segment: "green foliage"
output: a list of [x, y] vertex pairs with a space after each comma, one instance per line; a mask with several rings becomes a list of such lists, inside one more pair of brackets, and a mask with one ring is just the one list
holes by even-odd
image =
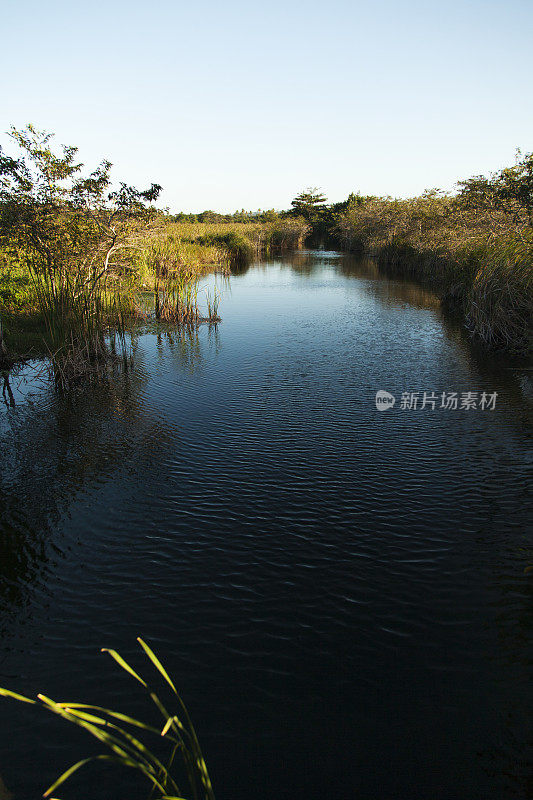
[[[187, 800], [179, 787], [182, 783], [182, 778], [188, 783], [190, 800], [214, 800], [214, 793], [208, 771], [196, 733], [186, 708], [170, 676], [155, 653], [142, 639], [138, 638], [140, 646], [163, 682], [170, 689], [174, 707], [170, 712], [148, 682], [140, 675], [114, 650], [104, 649], [124, 671], [142, 687], [162, 718], [162, 726], [158, 728], [123, 713], [98, 706], [79, 703], [57, 702], [42, 694], [35, 700], [0, 687], [0, 695], [23, 703], [37, 706], [60, 717], [88, 733], [109, 751], [77, 762], [63, 773], [44, 793], [44, 797], [48, 797], [77, 771], [92, 761], [109, 763], [135, 770], [149, 789], [152, 800]], [[159, 756], [160, 744], [165, 746], [166, 756]], [[146, 742], [151, 740], [154, 744], [148, 746]]]
[[325, 209], [327, 199], [318, 187], [309, 187], [298, 195], [291, 201], [292, 211], [293, 215], [301, 217], [308, 222], [312, 222], [316, 220]]
[[234, 264], [246, 262], [254, 255], [282, 252], [300, 247], [311, 227], [302, 218], [282, 217], [276, 214], [267, 221], [220, 223], [213, 224], [181, 222], [168, 227], [169, 234], [180, 238], [182, 243], [211, 249], [213, 261], [224, 259]]
[[236, 231], [230, 231], [222, 233], [215, 233], [207, 234], [198, 238], [197, 242], [201, 244], [214, 245], [218, 247], [224, 247], [228, 253], [230, 260], [235, 263], [240, 264], [245, 263], [250, 260], [254, 253], [254, 248], [251, 240], [241, 233]]
[[145, 222], [154, 212], [145, 205], [157, 199], [161, 186], [154, 184], [147, 190], [141, 191], [122, 183], [119, 189], [109, 192], [111, 162], [103, 161], [90, 175], [82, 175], [83, 164], [76, 162], [77, 148], [64, 146], [57, 152], [51, 146], [52, 134], [37, 130], [33, 125], [21, 130], [11, 129], [10, 136], [22, 154], [17, 160], [0, 152], [0, 245], [4, 248], [17, 248], [27, 267], [35, 272], [46, 271], [51, 276], [71, 270], [86, 271], [88, 282], [93, 282], [97, 274], [108, 269], [111, 254], [121, 247], [133, 243], [136, 222]]
[[12, 270], [0, 273], [0, 307], [8, 311], [18, 311], [26, 307], [32, 302], [34, 295], [32, 283], [28, 274], [15, 274]]
[[491, 174], [490, 177], [476, 176], [460, 182], [461, 191], [458, 199], [468, 208], [489, 212], [502, 212], [510, 218], [515, 226], [521, 230], [533, 227], [533, 153], [527, 154], [522, 157], [518, 150], [515, 165]]
[[[68, 353], [67, 361], [78, 366], [85, 357], [92, 361], [105, 355], [105, 330], [111, 326], [121, 328], [123, 305], [108, 286], [112, 257], [120, 248], [133, 248], [155, 212], [147, 204], [156, 199], [161, 187], [153, 183], [149, 190], [141, 191], [122, 183], [118, 189], [110, 191], [110, 162], [104, 161], [90, 174], [82, 175], [83, 165], [76, 160], [77, 148], [71, 147], [52, 148], [52, 135], [29, 125], [23, 130], [11, 129], [10, 136], [19, 149], [20, 157], [15, 158], [0, 151], [0, 248], [5, 266], [1, 276], [4, 289], [0, 295], [0, 305], [8, 310], [25, 309], [32, 301], [38, 308], [46, 329], [45, 344], [52, 357]], [[24, 280], [28, 290], [25, 296], [19, 291], [23, 281], [14, 282], [10, 276], [14, 262], [25, 271]]]

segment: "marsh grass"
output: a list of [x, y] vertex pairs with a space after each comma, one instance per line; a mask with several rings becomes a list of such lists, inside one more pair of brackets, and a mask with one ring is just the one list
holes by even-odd
[[244, 265], [248, 263], [257, 251], [255, 246], [253, 240], [242, 233], [237, 231], [210, 233], [200, 236], [197, 240], [198, 244], [212, 246], [226, 251], [230, 265]]
[[415, 280], [433, 288], [440, 294], [444, 308], [460, 312], [471, 335], [486, 346], [517, 354], [530, 354], [532, 345], [533, 295], [533, 236], [530, 232], [516, 229], [503, 213], [486, 214], [466, 209], [453, 198], [429, 196], [407, 200], [374, 198], [353, 207], [338, 220], [337, 235], [344, 248], [360, 254], [365, 253], [375, 257], [382, 272]]
[[221, 319], [218, 314], [218, 310], [220, 302], [221, 297], [220, 293], [216, 287], [212, 291], [208, 290], [206, 291], [207, 313], [207, 318], [209, 322], [217, 322]]
[[47, 368], [56, 387], [67, 388], [85, 378], [94, 377], [107, 369], [110, 361], [120, 359], [127, 365], [129, 355], [126, 332], [129, 322], [143, 313], [133, 294], [124, 287], [119, 292], [110, 282], [107, 275], [82, 271], [63, 271], [55, 273], [43, 271], [30, 270], [42, 333], [42, 349], [48, 357]]
[[179, 271], [169, 274], [165, 279], [157, 281], [155, 289], [155, 315], [157, 320], [163, 320], [167, 322], [174, 322], [179, 325], [193, 326], [198, 324], [201, 320], [198, 304], [198, 277], [189, 272]]
[[181, 222], [169, 224], [169, 229], [173, 234], [180, 237], [183, 242], [214, 248], [216, 252], [220, 252], [229, 265], [242, 265], [255, 256], [277, 254], [298, 249], [303, 246], [306, 237], [312, 228], [302, 219], [284, 217], [271, 222], [217, 223], [199, 223]]
[[0, 360], [3, 366], [36, 356], [48, 355], [56, 385], [67, 386], [104, 368], [110, 356], [109, 337], [116, 332], [124, 350], [127, 330], [135, 322], [150, 315], [150, 304], [146, 302], [147, 293], [153, 293], [156, 320], [181, 326], [193, 327], [203, 323], [215, 324], [219, 322], [220, 293], [215, 289], [206, 295], [207, 311], [201, 311], [198, 303], [200, 279], [211, 271], [228, 275], [231, 267], [244, 264], [258, 254], [298, 248], [302, 244], [309, 227], [300, 220], [280, 219], [274, 222], [209, 224], [205, 223], [175, 223], [163, 219], [147, 228], [145, 238], [137, 232], [134, 245], [118, 249], [104, 265], [95, 259], [90, 266], [72, 261], [58, 266], [34, 264], [28, 253], [7, 251], [0, 253]]
[[[186, 708], [171, 678], [158, 658], [144, 640], [137, 638], [140, 646], [164, 683], [171, 691], [173, 706], [169, 711], [150, 684], [129, 665], [116, 650], [104, 649], [127, 674], [143, 687], [150, 702], [155, 705], [161, 718], [161, 727], [157, 727], [118, 711], [83, 703], [57, 702], [40, 693], [35, 700], [0, 687], [0, 695], [23, 703], [35, 705], [58, 716], [90, 734], [109, 752], [81, 759], [64, 772], [43, 794], [48, 797], [77, 771], [90, 762], [104, 762], [135, 770], [150, 791], [150, 800], [214, 800], [214, 793], [208, 771], [196, 733]], [[166, 755], [160, 757], [153, 752], [159, 750], [162, 742], [166, 748]], [[185, 782], [188, 786], [188, 792], [184, 794]], [[148, 745], [147, 741], [156, 743]]]
[[533, 340], [533, 243], [528, 246], [523, 240], [511, 240], [504, 242], [499, 242], [487, 250], [480, 259], [480, 266], [475, 275], [464, 300], [464, 309], [467, 326], [486, 344], [492, 344], [507, 350], [531, 351]]

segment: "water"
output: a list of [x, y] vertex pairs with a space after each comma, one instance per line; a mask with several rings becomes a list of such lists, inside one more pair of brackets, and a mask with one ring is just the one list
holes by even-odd
[[[531, 372], [522, 364], [481, 354], [469, 345], [459, 326], [442, 318], [434, 296], [412, 285], [380, 278], [372, 264], [358, 264], [332, 253], [304, 252], [289, 260], [260, 264], [233, 276], [222, 300], [223, 323], [188, 340], [170, 332], [147, 332], [135, 338], [135, 370], [61, 400], [33, 380], [11, 379], [16, 405], [0, 411], [1, 474], [0, 684], [25, 693], [99, 703], [146, 716], [144, 696], [98, 648], [115, 647], [141, 669], [135, 636], [145, 636], [172, 672], [196, 723], [219, 800], [345, 798], [431, 800], [525, 798], [531, 790], [528, 663], [531, 628], [531, 576], [523, 572], [533, 562], [527, 489], [531, 471]], [[45, 714], [3, 700], [0, 724], [0, 774], [17, 798], [37, 798], [64, 768], [90, 751], [91, 744]], [[400, 408], [401, 392], [497, 391], [496, 410], [409, 410]], [[129, 776], [90, 769], [60, 797], [144, 798]], [[377, 389], [390, 390], [398, 399], [393, 410], [377, 412], [374, 400]]]

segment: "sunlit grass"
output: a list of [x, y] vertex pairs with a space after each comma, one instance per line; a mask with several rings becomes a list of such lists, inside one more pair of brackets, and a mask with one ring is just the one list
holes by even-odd
[[445, 306], [460, 310], [472, 335], [486, 345], [517, 353], [529, 353], [532, 344], [533, 296], [533, 233], [517, 228], [506, 214], [466, 210], [452, 198], [427, 196], [405, 200], [375, 198], [353, 207], [339, 219], [337, 232], [344, 247], [375, 256], [382, 269], [404, 277], [413, 278], [433, 287], [440, 293]]
[[[187, 710], [170, 676], [154, 652], [142, 639], [138, 637], [138, 642], [150, 662], [171, 692], [174, 705], [169, 711], [150, 684], [115, 650], [104, 649], [127, 674], [144, 688], [150, 702], [155, 705], [161, 718], [161, 726], [157, 727], [118, 711], [84, 703], [58, 702], [40, 693], [35, 700], [0, 687], [0, 695], [20, 702], [37, 706], [58, 716], [90, 734], [109, 752], [83, 758], [64, 771], [43, 794], [48, 798], [77, 771], [90, 762], [104, 762], [135, 770], [149, 791], [151, 800], [214, 800], [214, 794], [209, 774], [196, 733]], [[160, 757], [153, 752], [154, 745], [146, 745], [149, 740], [166, 746], [166, 756]]]
[[173, 223], [162, 217], [159, 222], [137, 238], [135, 246], [119, 249], [105, 266], [95, 260], [89, 267], [85, 264], [43, 268], [35, 265], [24, 253], [0, 252], [0, 360], [6, 365], [15, 360], [45, 354], [54, 362], [54, 374], [60, 376], [59, 383], [65, 385], [94, 370], [95, 365], [107, 359], [109, 335], [114, 331], [125, 343], [125, 332], [138, 320], [152, 313], [146, 302], [146, 292], [153, 292], [155, 320], [187, 326], [218, 322], [221, 296], [216, 290], [207, 296], [207, 309], [203, 313], [198, 305], [199, 280], [209, 272], [228, 273], [232, 264], [244, 264], [259, 254], [299, 247], [308, 229], [301, 220], [284, 219], [268, 223]]

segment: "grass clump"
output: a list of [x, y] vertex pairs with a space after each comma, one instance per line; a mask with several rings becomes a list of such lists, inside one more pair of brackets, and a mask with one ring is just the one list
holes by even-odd
[[504, 207], [486, 207], [480, 202], [476, 205], [462, 193], [452, 196], [437, 192], [429, 192], [421, 197], [404, 200], [388, 198], [358, 198], [337, 218], [335, 228], [338, 240], [345, 249], [375, 257], [381, 269], [389, 273], [416, 280], [432, 287], [439, 293], [445, 308], [460, 311], [473, 337], [489, 347], [517, 354], [531, 354], [533, 309], [533, 228], [529, 224], [527, 214], [519, 218]]
[[199, 237], [196, 241], [200, 244], [213, 245], [218, 248], [222, 248], [227, 252], [230, 264], [243, 265], [249, 262], [254, 254], [254, 247], [251, 240], [242, 233], [235, 231], [211, 233]]
[[225, 258], [228, 264], [242, 265], [255, 256], [277, 254], [301, 248], [310, 230], [309, 224], [302, 218], [274, 215], [274, 218], [266, 218], [260, 221], [232, 222], [174, 222], [169, 225], [169, 231], [181, 238], [183, 242], [213, 248]]
[[480, 260], [480, 267], [476, 273], [464, 299], [463, 304], [467, 326], [483, 342], [509, 351], [530, 352], [532, 343], [533, 307], [533, 240], [530, 244], [517, 239], [497, 242], [487, 250]]
[[[48, 797], [77, 771], [87, 764], [94, 761], [109, 763], [135, 770], [150, 792], [150, 800], [214, 800], [214, 793], [208, 771], [197, 736], [187, 710], [170, 676], [154, 652], [142, 639], [137, 638], [141, 648], [171, 693], [173, 708], [168, 710], [150, 684], [133, 669], [114, 649], [104, 649], [127, 674], [143, 687], [150, 702], [154, 704], [161, 719], [161, 726], [157, 727], [118, 711], [83, 703], [57, 702], [40, 693], [35, 700], [0, 687], [0, 695], [23, 703], [35, 705], [58, 716], [88, 733], [102, 745], [107, 752], [81, 759], [65, 771], [43, 794]], [[166, 754], [157, 754], [161, 749], [162, 744]], [[184, 792], [186, 784], [189, 791]]]

